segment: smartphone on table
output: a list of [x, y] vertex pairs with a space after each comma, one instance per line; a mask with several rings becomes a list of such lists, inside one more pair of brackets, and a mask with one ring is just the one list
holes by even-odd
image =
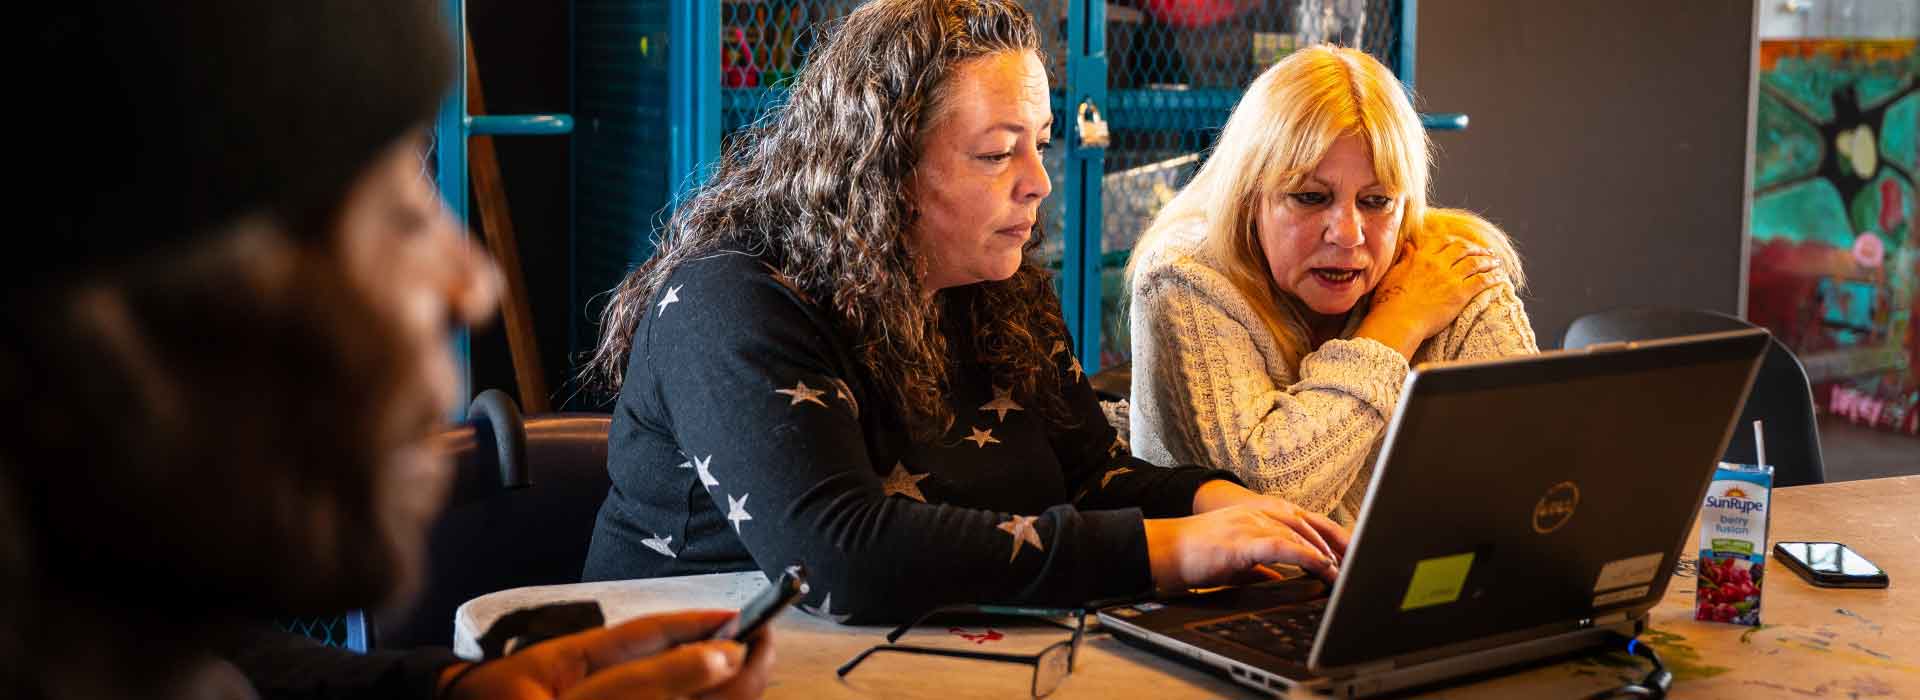
[[802, 564], [796, 563], [786, 567], [770, 585], [742, 607], [736, 617], [721, 627], [713, 634], [712, 639], [727, 639], [745, 643], [777, 615], [795, 602], [809, 591], [806, 581], [806, 571]]
[[1889, 586], [1889, 579], [1885, 571], [1845, 544], [1834, 542], [1778, 542], [1773, 549], [1773, 557], [1812, 585], [1826, 587], [1857, 588], [1884, 588]]

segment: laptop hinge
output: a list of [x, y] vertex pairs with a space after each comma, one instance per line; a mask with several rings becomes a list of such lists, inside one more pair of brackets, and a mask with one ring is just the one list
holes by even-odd
[[1620, 611], [1611, 613], [1593, 619], [1593, 626], [1598, 627], [1603, 627], [1621, 623], [1628, 621], [1629, 617], [1626, 611]]
[[1394, 670], [1396, 664], [1389, 660], [1350, 667], [1342, 670], [1341, 677], [1366, 677]]

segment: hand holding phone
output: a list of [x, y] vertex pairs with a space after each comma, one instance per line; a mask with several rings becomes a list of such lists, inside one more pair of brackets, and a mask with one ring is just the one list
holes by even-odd
[[806, 581], [806, 571], [802, 564], [796, 563], [785, 568], [775, 581], [741, 608], [737, 616], [714, 633], [712, 639], [727, 639], [745, 643], [776, 616], [809, 591]]
[[1890, 584], [1886, 572], [1846, 545], [1835, 542], [1778, 542], [1773, 549], [1774, 558], [1812, 585], [1826, 587], [1863, 588], [1885, 588]]

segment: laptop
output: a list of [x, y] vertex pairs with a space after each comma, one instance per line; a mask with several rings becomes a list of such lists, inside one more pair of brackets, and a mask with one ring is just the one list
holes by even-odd
[[1428, 685], [1582, 651], [1644, 630], [1648, 612], [1663, 595], [1770, 339], [1764, 330], [1753, 329], [1476, 362], [1422, 364], [1408, 374], [1337, 581], [1331, 586], [1306, 578], [1106, 607], [1097, 616], [1109, 632], [1130, 643], [1225, 675], [1239, 683], [1276, 694], [1303, 690], [1355, 698]]

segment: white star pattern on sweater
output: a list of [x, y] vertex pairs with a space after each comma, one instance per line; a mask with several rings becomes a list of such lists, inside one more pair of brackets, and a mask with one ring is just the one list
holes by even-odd
[[1015, 515], [1008, 521], [999, 524], [997, 528], [1010, 534], [1013, 540], [1013, 546], [1009, 561], [1014, 561], [1020, 551], [1023, 544], [1030, 544], [1038, 551], [1045, 551], [1035, 527], [1036, 516], [1023, 516]]
[[998, 420], [1003, 422], [1007, 412], [1025, 410], [1011, 398], [1012, 388], [1002, 388], [995, 386], [995, 399], [981, 406], [980, 410], [986, 412], [997, 412]]
[[836, 614], [831, 611], [831, 593], [829, 592], [824, 597], [821, 604], [817, 607], [802, 605], [797, 606], [803, 611], [813, 615], [827, 619], [836, 623], [843, 623], [850, 618], [851, 614]]
[[817, 398], [826, 392], [809, 388], [803, 381], [798, 381], [793, 389], [783, 389], [775, 390], [775, 393], [791, 396], [790, 406], [798, 405], [804, 402], [810, 402], [827, 408], [827, 404]]
[[658, 305], [657, 313], [663, 315], [665, 310], [669, 305], [680, 301], [677, 292], [685, 285], [676, 285], [668, 290]]
[[750, 494], [744, 494], [737, 500], [728, 494], [729, 511], [726, 517], [732, 522], [739, 535], [741, 523], [753, 519], [751, 515], [743, 508]]
[[1116, 476], [1132, 472], [1133, 470], [1129, 467], [1122, 467], [1106, 472], [1101, 480], [1101, 488], [1106, 488], [1112, 479]]
[[693, 460], [693, 466], [701, 483], [709, 490], [713, 487], [719, 485], [717, 479], [711, 475], [710, 468], [711, 454], [704, 458], [697, 458]]
[[920, 481], [932, 475], [930, 473], [915, 475], [908, 471], [901, 462], [896, 463], [883, 484], [883, 490], [886, 496], [900, 495], [924, 503], [928, 502], [916, 485]]
[[672, 536], [662, 536], [656, 533], [652, 537], [641, 540], [641, 544], [656, 552], [671, 558], [677, 558], [677, 556], [671, 549]]
[[976, 428], [971, 428], [971, 435], [966, 438], [962, 438], [962, 440], [975, 442], [977, 447], [984, 448], [985, 444], [992, 443], [1000, 443], [1001, 441], [993, 437], [991, 429], [983, 430]]

